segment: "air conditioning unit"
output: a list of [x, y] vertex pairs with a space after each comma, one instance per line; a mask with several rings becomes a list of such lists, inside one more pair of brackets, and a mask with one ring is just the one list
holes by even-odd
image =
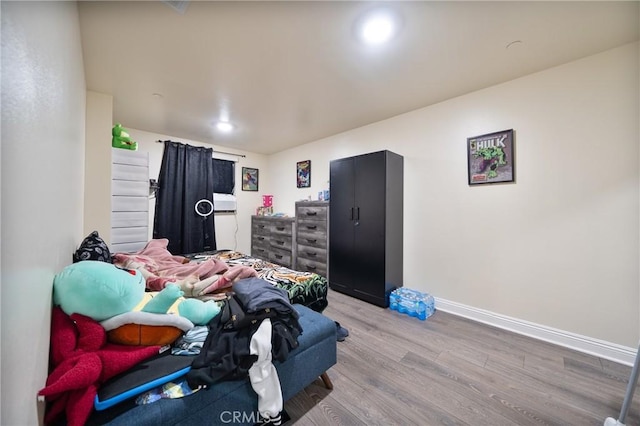
[[227, 194], [213, 193], [214, 207], [214, 212], [236, 212], [236, 196], [231, 194]]

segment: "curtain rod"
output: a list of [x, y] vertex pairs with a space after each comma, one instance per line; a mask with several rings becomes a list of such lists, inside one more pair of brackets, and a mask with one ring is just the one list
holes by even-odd
[[[244, 158], [246, 158], [246, 155], [227, 152], [221, 151], [213, 150], [213, 153], [228, 155]], [[166, 141], [158, 140], [157, 139], [156, 143], [163, 143]]]

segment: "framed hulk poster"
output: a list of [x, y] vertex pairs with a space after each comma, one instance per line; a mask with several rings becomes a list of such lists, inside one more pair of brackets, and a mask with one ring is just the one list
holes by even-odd
[[512, 129], [501, 131], [473, 137], [467, 139], [468, 173], [468, 185], [474, 185], [491, 183], [514, 182], [515, 173], [514, 166], [514, 134]]

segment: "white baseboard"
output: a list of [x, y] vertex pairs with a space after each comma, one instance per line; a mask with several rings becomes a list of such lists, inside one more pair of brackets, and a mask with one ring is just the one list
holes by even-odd
[[514, 318], [439, 298], [435, 298], [436, 311], [438, 310], [503, 329], [585, 353], [630, 366], [634, 363], [636, 355], [636, 349], [601, 340], [596, 339], [530, 322]]

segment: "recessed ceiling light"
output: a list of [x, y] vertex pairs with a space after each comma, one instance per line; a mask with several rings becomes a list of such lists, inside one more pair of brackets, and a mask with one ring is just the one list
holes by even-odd
[[360, 20], [360, 24], [358, 26], [358, 35], [365, 43], [375, 45], [381, 44], [390, 40], [397, 32], [399, 25], [399, 20], [397, 14], [388, 9], [377, 9], [367, 14]]
[[361, 33], [364, 41], [371, 44], [379, 44], [389, 40], [393, 33], [393, 24], [387, 16], [379, 16], [373, 18], [364, 24]]
[[234, 127], [231, 123], [225, 121], [221, 121], [216, 124], [216, 128], [220, 131], [226, 133], [230, 132], [232, 131]]

